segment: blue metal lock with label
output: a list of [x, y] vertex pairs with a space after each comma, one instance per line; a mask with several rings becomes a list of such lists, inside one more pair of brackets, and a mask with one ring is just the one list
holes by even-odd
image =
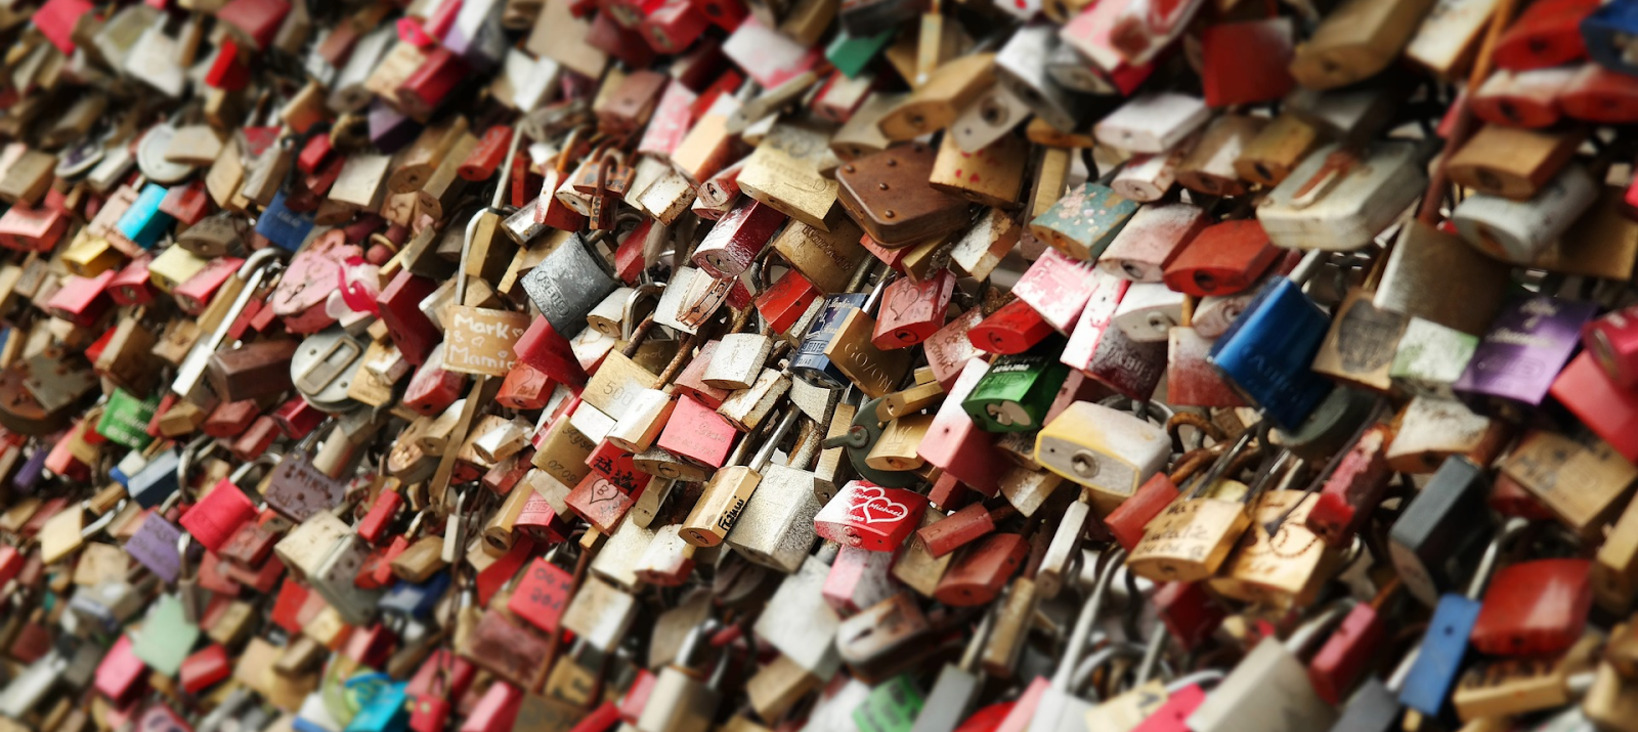
[[1581, 21], [1580, 30], [1589, 55], [1600, 65], [1611, 70], [1630, 75], [1638, 75], [1638, 0], [1614, 0], [1601, 7]]
[[255, 231], [276, 245], [290, 252], [298, 251], [315, 225], [314, 219], [310, 213], [297, 213], [286, 206], [286, 193], [281, 189], [257, 220]]
[[160, 205], [168, 192], [167, 188], [154, 184], [148, 184], [116, 223], [116, 228], [120, 234], [144, 249], [152, 249], [159, 240], [171, 227], [175, 220], [171, 215], [160, 210]]
[[825, 388], [842, 388], [850, 383], [848, 379], [825, 354], [825, 350], [840, 328], [845, 317], [851, 312], [864, 306], [868, 298], [864, 293], [846, 293], [827, 296], [821, 311], [791, 361], [790, 370], [792, 374], [813, 385]]
[[349, 698], [360, 703], [357, 711], [345, 728], [345, 732], [399, 732], [406, 729], [409, 716], [407, 705], [407, 684], [403, 682], [393, 682], [384, 674], [364, 674], [350, 679], [346, 682]]
[[1260, 407], [1277, 426], [1289, 430], [1300, 426], [1332, 389], [1332, 383], [1310, 367], [1329, 329], [1329, 316], [1303, 292], [1301, 284], [1322, 259], [1311, 252], [1291, 278], [1276, 278], [1264, 287], [1212, 347], [1208, 359], [1249, 400]]
[[144, 508], [152, 508], [159, 505], [179, 489], [179, 482], [177, 472], [180, 456], [177, 449], [173, 448], [155, 455], [142, 469], [132, 476], [127, 484], [127, 490], [131, 498]]
[[383, 613], [396, 614], [419, 620], [428, 617], [447, 590], [451, 582], [450, 574], [446, 572], [438, 572], [420, 584], [404, 581], [400, 581], [390, 588], [380, 601], [379, 606]]

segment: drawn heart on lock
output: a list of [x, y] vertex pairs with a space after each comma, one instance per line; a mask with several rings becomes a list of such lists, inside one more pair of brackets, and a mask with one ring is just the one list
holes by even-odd
[[909, 508], [903, 504], [889, 499], [882, 488], [874, 486], [856, 488], [850, 499], [848, 515], [850, 519], [870, 524], [902, 520], [909, 514]]

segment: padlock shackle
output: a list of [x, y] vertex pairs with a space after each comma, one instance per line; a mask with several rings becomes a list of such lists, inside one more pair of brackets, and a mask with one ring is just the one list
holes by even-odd
[[1247, 447], [1258, 431], [1257, 426], [1245, 429], [1228, 450], [1215, 460], [1206, 473], [1197, 478], [1195, 484], [1186, 498], [1190, 500], [1200, 497], [1211, 486], [1220, 480], [1227, 471], [1229, 467]]
[[[1094, 652], [1078, 663], [1071, 679], [1069, 689], [1070, 693], [1077, 693], [1085, 687], [1097, 669], [1118, 657], [1141, 659], [1145, 651], [1145, 647], [1130, 641], [1116, 641]], [[1101, 696], [1094, 694], [1093, 702]]]
[[1072, 679], [1095, 623], [1105, 596], [1114, 576], [1124, 565], [1127, 554], [1125, 548], [1117, 548], [1110, 553], [1105, 567], [1098, 575], [1091, 597], [1083, 606], [1074, 626], [1065, 651], [1065, 655], [1052, 679], [1052, 688], [1065, 692], [1069, 691]]
[[1300, 288], [1310, 280], [1328, 260], [1331, 252], [1327, 250], [1315, 249], [1305, 254], [1296, 267], [1287, 275], [1287, 279]]
[[1333, 603], [1295, 629], [1284, 642], [1285, 648], [1297, 657], [1303, 657], [1309, 648], [1321, 638], [1323, 633], [1344, 618], [1358, 602], [1349, 599]]
[[775, 450], [795, 425], [802, 414], [794, 405], [789, 405], [786, 409], [781, 419], [764, 441], [755, 454], [749, 466], [753, 472], [760, 473], [769, 463]]
[[1466, 590], [1466, 597], [1473, 600], [1479, 600], [1484, 592], [1506, 545], [1525, 531], [1529, 526], [1529, 520], [1516, 516], [1509, 519], [1486, 547]]

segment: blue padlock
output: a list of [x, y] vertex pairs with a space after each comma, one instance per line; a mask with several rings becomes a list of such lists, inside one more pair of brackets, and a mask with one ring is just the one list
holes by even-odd
[[790, 363], [790, 372], [810, 384], [824, 388], [843, 388], [851, 382], [823, 352], [839, 330], [843, 320], [850, 312], [865, 307], [868, 297], [862, 293], [845, 293], [827, 296], [821, 310]]
[[148, 184], [115, 224], [120, 234], [144, 249], [152, 249], [175, 221], [174, 217], [160, 210], [160, 205], [167, 194], [167, 189], [156, 184]]
[[1311, 251], [1290, 277], [1273, 279], [1261, 290], [1212, 347], [1207, 360], [1241, 393], [1278, 426], [1289, 431], [1300, 426], [1331, 390], [1333, 384], [1310, 367], [1330, 327], [1329, 316], [1302, 291], [1302, 284], [1322, 264], [1325, 251]]
[[128, 494], [144, 509], [158, 506], [179, 489], [178, 468], [180, 460], [180, 453], [173, 447], [154, 456], [142, 469], [132, 476], [127, 485]]
[[358, 710], [346, 726], [344, 732], [400, 732], [407, 728], [408, 718], [406, 682], [390, 682], [384, 674], [368, 674], [347, 680], [349, 695], [356, 689], [355, 683], [368, 684], [368, 691], [355, 697], [360, 703]]
[[286, 193], [281, 188], [256, 222], [256, 232], [283, 249], [292, 252], [298, 251], [315, 225], [314, 219], [310, 213], [300, 213], [290, 210], [286, 205]]
[[1425, 715], [1437, 718], [1447, 708], [1451, 694], [1468, 654], [1469, 637], [1482, 608], [1481, 597], [1506, 543], [1523, 532], [1528, 525], [1528, 520], [1515, 517], [1509, 521], [1489, 544], [1470, 582], [1465, 595], [1445, 594], [1440, 597], [1419, 648], [1399, 694], [1400, 703]]
[[1582, 20], [1580, 30], [1588, 52], [1595, 62], [1610, 70], [1630, 75], [1638, 75], [1638, 0], [1613, 0]]
[[379, 603], [382, 612], [401, 615], [414, 619], [423, 619], [429, 616], [450, 585], [451, 581], [449, 572], [438, 572], [423, 582], [418, 584], [400, 580], [383, 596]]

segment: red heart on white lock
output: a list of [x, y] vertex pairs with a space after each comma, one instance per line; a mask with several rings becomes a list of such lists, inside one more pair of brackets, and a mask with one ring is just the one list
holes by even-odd
[[882, 488], [874, 486], [857, 488], [852, 494], [848, 513], [849, 518], [869, 524], [902, 520], [909, 514], [909, 507], [888, 498]]

